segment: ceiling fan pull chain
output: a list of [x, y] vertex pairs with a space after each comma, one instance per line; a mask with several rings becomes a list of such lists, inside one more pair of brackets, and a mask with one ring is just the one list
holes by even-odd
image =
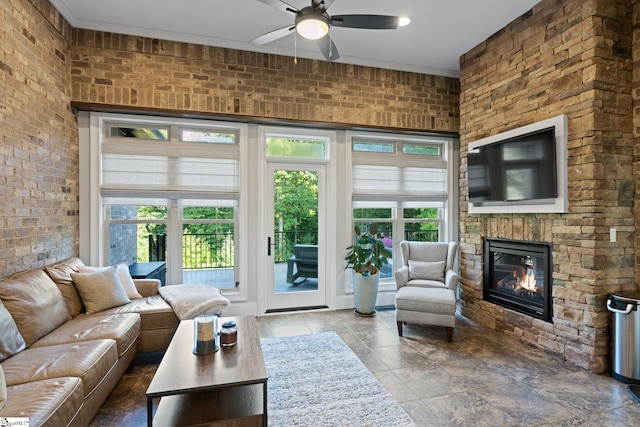
[[297, 31], [294, 31], [294, 64], [297, 65]]

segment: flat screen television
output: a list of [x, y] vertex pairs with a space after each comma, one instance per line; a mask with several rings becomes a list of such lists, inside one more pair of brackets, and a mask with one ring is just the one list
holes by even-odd
[[468, 213], [472, 214], [517, 213], [567, 213], [569, 208], [568, 193], [568, 119], [565, 114], [553, 117], [474, 141], [469, 143], [467, 155], [467, 187], [469, 191]]
[[469, 150], [467, 156], [469, 201], [474, 203], [511, 202], [534, 200], [553, 199], [558, 197], [558, 189], [556, 149], [556, 141], [554, 127], [549, 127], [477, 147]]

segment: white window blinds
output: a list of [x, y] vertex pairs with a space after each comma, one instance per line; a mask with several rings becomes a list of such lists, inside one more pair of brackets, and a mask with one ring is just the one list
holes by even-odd
[[237, 144], [212, 145], [179, 141], [177, 135], [167, 141], [146, 141], [141, 139], [106, 137], [101, 144], [101, 182], [100, 189], [102, 197], [115, 198], [129, 197], [146, 198], [235, 200], [239, 199], [239, 150]]
[[[434, 150], [438, 155], [428, 155], [403, 154], [402, 141], [393, 141], [394, 147], [393, 152], [368, 152], [352, 151], [352, 201], [357, 202], [367, 201], [412, 202], [430, 202], [447, 200], [447, 163], [441, 154], [444, 150]], [[429, 141], [424, 147], [439, 146], [432, 141]], [[358, 143], [357, 139], [353, 138], [352, 143]], [[412, 141], [411, 145], [416, 145], [417, 141]]]
[[439, 201], [446, 200], [446, 169], [393, 166], [363, 165], [354, 164], [352, 173], [353, 183], [353, 201], [377, 201], [381, 200], [398, 201]]

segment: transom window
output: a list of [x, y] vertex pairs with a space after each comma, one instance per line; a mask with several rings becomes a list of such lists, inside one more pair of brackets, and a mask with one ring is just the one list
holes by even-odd
[[327, 148], [329, 141], [327, 138], [307, 136], [299, 137], [293, 137], [289, 135], [266, 134], [266, 155], [269, 157], [289, 157], [308, 158], [323, 159], [327, 158]]

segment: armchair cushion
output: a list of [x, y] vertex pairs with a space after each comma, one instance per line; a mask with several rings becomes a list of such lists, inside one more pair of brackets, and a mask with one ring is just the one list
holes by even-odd
[[409, 280], [419, 279], [428, 280], [434, 280], [444, 282], [445, 261], [438, 261], [432, 262], [408, 260], [409, 272]]

